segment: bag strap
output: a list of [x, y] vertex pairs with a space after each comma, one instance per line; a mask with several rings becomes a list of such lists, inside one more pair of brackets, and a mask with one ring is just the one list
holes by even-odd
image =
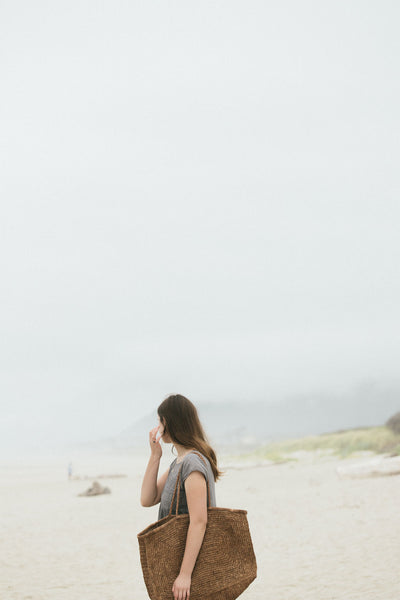
[[168, 515], [169, 517], [172, 513], [172, 509], [174, 501], [178, 489], [178, 492], [176, 504], [176, 510], [175, 515], [179, 514], [178, 513], [179, 501], [180, 492], [179, 491], [179, 486], [181, 470], [183, 465], [181, 465], [181, 466], [178, 473], [175, 485], [174, 492], [172, 498]]
[[[211, 505], [211, 501], [210, 488], [208, 478], [206, 478], [207, 491], [208, 501], [208, 507], [212, 506]], [[199, 452], [194, 451], [191, 453], [198, 455], [205, 465], [207, 468], [207, 464], [204, 458]]]
[[[169, 517], [172, 513], [173, 504], [176, 496], [177, 496], [176, 501], [176, 507], [175, 516], [179, 515], [178, 514], [179, 503], [180, 495], [180, 486], [181, 472], [183, 465], [183, 463], [179, 470], [177, 477], [169, 511], [168, 515]], [[212, 506], [211, 505], [211, 501], [210, 488], [208, 478], [206, 478], [207, 492], [208, 507]], [[199, 456], [199, 457], [204, 463], [207, 467], [207, 464], [203, 456], [198, 452], [194, 451], [189, 454], [195, 454]]]

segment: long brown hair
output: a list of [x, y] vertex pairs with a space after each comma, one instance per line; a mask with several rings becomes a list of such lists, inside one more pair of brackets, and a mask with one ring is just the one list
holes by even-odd
[[158, 415], [164, 426], [165, 433], [168, 434], [172, 442], [180, 445], [186, 448], [193, 448], [200, 452], [209, 460], [213, 473], [215, 481], [223, 474], [217, 467], [217, 460], [215, 452], [208, 441], [200, 421], [197, 410], [193, 403], [183, 395], [177, 394], [168, 396], [160, 405], [157, 410]]

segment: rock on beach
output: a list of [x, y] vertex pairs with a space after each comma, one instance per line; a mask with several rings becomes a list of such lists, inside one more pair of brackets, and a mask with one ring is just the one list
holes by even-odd
[[79, 494], [77, 495], [80, 496], [94, 496], [104, 494], [109, 494], [112, 492], [111, 491], [108, 487], [102, 486], [96, 481], [94, 481], [91, 487], [86, 490], [86, 491]]

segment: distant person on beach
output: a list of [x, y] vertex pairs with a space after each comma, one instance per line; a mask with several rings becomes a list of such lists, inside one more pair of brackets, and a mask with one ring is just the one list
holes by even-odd
[[[195, 563], [203, 541], [207, 523], [207, 481], [209, 486], [211, 506], [216, 506], [215, 482], [221, 474], [218, 468], [216, 455], [207, 440], [196, 409], [192, 402], [182, 395], [169, 395], [158, 407], [158, 425], [150, 431], [149, 438], [151, 454], [143, 480], [141, 492], [141, 505], [148, 507], [160, 504], [158, 518], [161, 519], [169, 514], [179, 470], [181, 469], [180, 492], [178, 514], [190, 514], [190, 520], [184, 553], [179, 574], [174, 583], [172, 590], [175, 600], [186, 600], [190, 597], [191, 578]], [[168, 469], [158, 478], [159, 465], [162, 454], [161, 439], [166, 443], [172, 443], [177, 452], [177, 456]], [[172, 515], [176, 510], [176, 497], [172, 509]]]
[[72, 477], [72, 465], [71, 461], [68, 465], [68, 479], [71, 479]]

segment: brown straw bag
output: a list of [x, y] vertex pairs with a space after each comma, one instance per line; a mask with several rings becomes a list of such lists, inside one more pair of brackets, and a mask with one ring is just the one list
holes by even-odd
[[[208, 502], [208, 520], [204, 538], [192, 575], [190, 594], [190, 600], [235, 600], [249, 585], [256, 578], [257, 566], [248, 524], [246, 510], [210, 507], [210, 488], [207, 480]], [[169, 513], [166, 517], [152, 524], [138, 534], [140, 557], [146, 587], [151, 600], [173, 600], [172, 586], [179, 573], [184, 553], [189, 522], [189, 514], [177, 514], [179, 503], [181, 467], [177, 479]], [[177, 497], [175, 516], [171, 513], [176, 493]]]

